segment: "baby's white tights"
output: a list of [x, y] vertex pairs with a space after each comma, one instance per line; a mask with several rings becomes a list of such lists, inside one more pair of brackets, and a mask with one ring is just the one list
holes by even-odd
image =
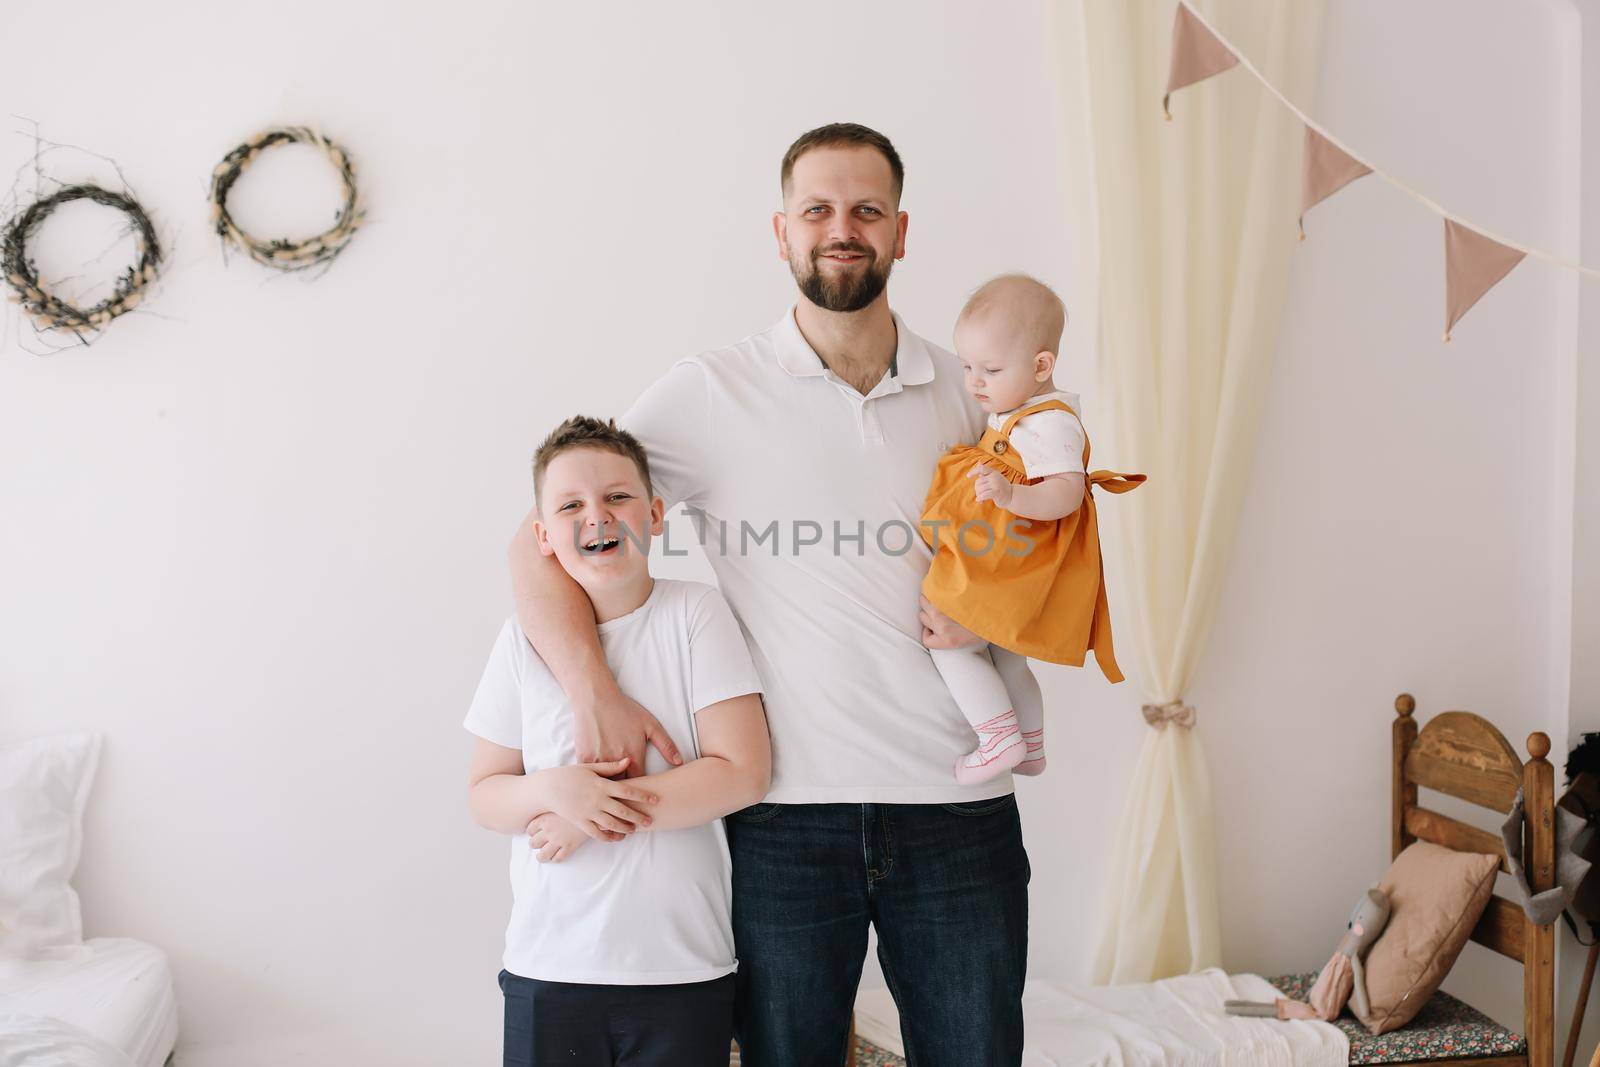
[[935, 664], [968, 722], [979, 736], [977, 746], [957, 760], [954, 769], [956, 779], [963, 784], [981, 783], [1009, 770], [1016, 774], [1037, 775], [1046, 765], [1043, 728], [1042, 694], [1025, 658], [1000, 647], [984, 643], [953, 650], [929, 650]]

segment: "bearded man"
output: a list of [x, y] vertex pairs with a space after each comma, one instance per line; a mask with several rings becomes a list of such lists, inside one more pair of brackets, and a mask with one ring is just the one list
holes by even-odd
[[[808, 131], [789, 148], [779, 169], [783, 208], [771, 217], [777, 248], [797, 284], [798, 299], [775, 326], [732, 345], [679, 360], [618, 421], [645, 445], [656, 490], [670, 508], [685, 502], [715, 535], [703, 539], [721, 591], [741, 624], [764, 688], [773, 759], [771, 789], [763, 801], [727, 817], [737, 958], [736, 1033], [745, 1067], [840, 1067], [871, 925], [877, 932], [879, 961], [898, 1007], [909, 1061], [919, 1067], [1014, 1067], [1021, 1062], [1030, 868], [1009, 772], [979, 785], [958, 785], [950, 770], [974, 738], [925, 649], [961, 647], [978, 640], [919, 598], [930, 555], [915, 529], [934, 464], [950, 445], [979, 438], [984, 415], [966, 392], [955, 355], [914, 335], [887, 304], [892, 264], [905, 256], [908, 215], [899, 209], [905, 168], [888, 138], [861, 125], [835, 124]], [[600, 648], [590, 602], [553, 556], [541, 555], [526, 523], [509, 550], [520, 625], [573, 703], [581, 762], [627, 757], [642, 772], [649, 745], [674, 763], [681, 758], [653, 715], [618, 688]]]

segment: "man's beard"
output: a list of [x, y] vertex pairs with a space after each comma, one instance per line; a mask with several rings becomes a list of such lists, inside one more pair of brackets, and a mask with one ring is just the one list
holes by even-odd
[[[884, 257], [880, 270], [877, 256], [870, 247], [850, 245], [813, 250], [808, 270], [802, 270], [792, 255], [790, 259], [791, 271], [802, 293], [810, 302], [827, 311], [849, 313], [860, 311], [875, 301], [885, 288], [894, 262], [893, 257]], [[825, 274], [816, 261], [820, 256], [839, 252], [861, 253], [872, 258], [861, 272], [841, 272], [832, 277]]]

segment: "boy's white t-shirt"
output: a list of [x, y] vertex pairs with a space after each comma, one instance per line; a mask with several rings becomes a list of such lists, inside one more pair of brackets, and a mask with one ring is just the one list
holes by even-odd
[[[634, 985], [698, 983], [720, 977], [737, 969], [731, 925], [731, 863], [722, 819], [696, 827], [666, 831], [640, 830], [615, 843], [590, 839], [560, 864], [540, 862], [524, 833], [512, 838], [510, 869], [514, 903], [506, 934], [504, 969], [525, 978], [574, 983]], [[688, 761], [700, 756], [695, 711], [762, 688], [740, 627], [718, 590], [704, 583], [659, 579], [640, 608], [598, 626], [605, 657], [623, 692], [652, 711]], [[526, 772], [577, 763], [571, 706], [513, 617], [503, 626], [464, 722], [467, 730], [497, 745], [522, 750]], [[653, 746], [646, 754], [646, 773], [670, 769]]]
[[[1083, 452], [1086, 438], [1079, 419], [1059, 409], [1049, 409], [1021, 418], [1010, 432], [1009, 443], [1015, 448], [1029, 478], [1039, 478], [1064, 473], [1084, 473]], [[1063, 400], [1074, 412], [1082, 413], [1078, 394], [1057, 390], [1033, 396], [1024, 404], [1005, 412], [988, 415], [988, 425], [997, 430], [1002, 428], [1006, 419], [1016, 411], [1052, 399]]]

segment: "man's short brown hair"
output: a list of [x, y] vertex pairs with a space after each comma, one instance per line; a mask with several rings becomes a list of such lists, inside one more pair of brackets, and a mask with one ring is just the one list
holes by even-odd
[[886, 158], [894, 178], [896, 202], [898, 202], [904, 184], [904, 168], [898, 153], [887, 137], [867, 127], [853, 123], [833, 123], [808, 131], [795, 140], [783, 157], [780, 174], [780, 189], [786, 196], [790, 186], [793, 167], [798, 158], [812, 149], [825, 147], [862, 146], [876, 149]]
[[591, 448], [615, 453], [633, 460], [645, 487], [647, 495], [653, 496], [647, 456], [643, 447], [633, 435], [617, 427], [613, 418], [602, 421], [593, 417], [580, 415], [569, 418], [556, 427], [537, 448], [532, 462], [536, 502], [542, 489], [543, 478], [550, 463], [558, 454], [580, 448]]

